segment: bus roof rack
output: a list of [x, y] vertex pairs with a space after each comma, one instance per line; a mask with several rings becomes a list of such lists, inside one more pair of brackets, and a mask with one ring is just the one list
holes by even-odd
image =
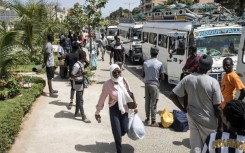
[[190, 10], [193, 7], [169, 10], [162, 10], [157, 12], [153, 12], [149, 13], [147, 17], [147, 21], [190, 21], [194, 22], [195, 25], [208, 24], [212, 24], [231, 23], [236, 23], [241, 19], [238, 17], [233, 13], [229, 10], [217, 3], [214, 3], [215, 7], [206, 11], [198, 11], [194, 9]]

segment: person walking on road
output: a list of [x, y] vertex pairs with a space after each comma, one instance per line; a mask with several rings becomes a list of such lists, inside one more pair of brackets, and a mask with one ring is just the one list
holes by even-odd
[[204, 144], [203, 148], [202, 153], [217, 153], [215, 152], [222, 153], [244, 153], [245, 151], [244, 143], [245, 139], [245, 115], [244, 117], [245, 111], [245, 102], [244, 102], [240, 100], [231, 100], [224, 108], [222, 118], [223, 123], [227, 126], [228, 130], [223, 132], [221, 132], [211, 133], [207, 138]]
[[127, 133], [128, 129], [128, 124], [129, 120], [128, 115], [128, 109], [127, 102], [132, 102], [132, 100], [127, 91], [131, 91], [129, 87], [129, 85], [126, 79], [120, 76], [121, 72], [120, 67], [116, 64], [112, 64], [110, 67], [110, 73], [111, 79], [107, 80], [103, 85], [102, 92], [98, 101], [98, 103], [96, 106], [96, 110], [95, 117], [98, 122], [102, 121], [101, 120], [101, 116], [99, 114], [100, 112], [103, 108], [105, 100], [109, 94], [109, 107], [110, 119], [112, 131], [114, 137], [117, 153], [122, 153], [122, 145], [121, 147], [122, 140], [122, 136], [123, 136]]
[[73, 102], [75, 91], [75, 90], [73, 86], [73, 79], [71, 78], [72, 76], [72, 70], [74, 65], [78, 60], [78, 56], [79, 44], [77, 42], [73, 42], [72, 45], [72, 49], [71, 53], [68, 53], [65, 58], [65, 65], [68, 67], [69, 71], [69, 77], [71, 85], [70, 96], [70, 102], [68, 106], [68, 109], [72, 109], [71, 108], [73, 104]]
[[104, 34], [101, 34], [101, 37], [98, 41], [98, 46], [100, 49], [102, 54], [101, 59], [102, 57], [102, 61], [104, 61], [104, 57], [106, 49], [106, 41], [107, 41], [105, 37], [104, 38]]
[[71, 109], [73, 104], [74, 94], [75, 94], [75, 90], [73, 86], [73, 81], [75, 81], [71, 78], [72, 76], [72, 72], [74, 64], [78, 61], [79, 53], [79, 51], [81, 51], [83, 55], [82, 58], [83, 56], [83, 63], [85, 63], [85, 68], [89, 65], [89, 61], [88, 63], [86, 56], [86, 52], [85, 52], [79, 48], [80, 44], [76, 41], [72, 43], [72, 52], [67, 54], [65, 58], [65, 65], [68, 66], [69, 70], [69, 74], [71, 86], [70, 97], [70, 102], [68, 106], [68, 109]]
[[110, 56], [110, 63], [108, 64], [112, 64], [112, 57], [114, 60], [114, 64], [120, 65], [119, 66], [121, 70], [122, 68], [122, 67], [125, 62], [125, 51], [120, 40], [120, 38], [116, 37], [115, 36], [116, 42], [111, 51]]
[[238, 100], [243, 100], [243, 99], [245, 95], [245, 87], [240, 78], [233, 70], [233, 60], [230, 58], [228, 57], [223, 60], [223, 68], [225, 72], [226, 72], [222, 78], [221, 83], [221, 91], [224, 98], [224, 100], [221, 104], [221, 108], [224, 109], [225, 105], [230, 101], [234, 99], [235, 97], [236, 90], [238, 90], [240, 91], [240, 95], [238, 96]]
[[[187, 114], [188, 121], [190, 132], [190, 137], [191, 153], [200, 153], [204, 144], [205, 140], [209, 134], [218, 131], [222, 131], [222, 124], [221, 115], [222, 111], [219, 106], [223, 98], [221, 93], [219, 84], [217, 80], [209, 76], [207, 73], [212, 67], [213, 62], [212, 57], [207, 55], [203, 55], [199, 60], [199, 68], [198, 72], [193, 73], [183, 78], [172, 91], [170, 94], [170, 98], [179, 109]], [[188, 100], [182, 105], [179, 101], [178, 97], [183, 97], [186, 95], [188, 96]]]
[[84, 70], [84, 64], [83, 62], [84, 56], [83, 52], [79, 51], [78, 56], [79, 54], [79, 61], [76, 62], [73, 67], [72, 72], [72, 78], [74, 79], [73, 83], [73, 87], [76, 91], [76, 104], [75, 115], [73, 116], [77, 117], [80, 116], [79, 114], [79, 110], [81, 114], [82, 120], [83, 121], [86, 123], [91, 123], [91, 122], [86, 116], [84, 112], [83, 104], [84, 104], [83, 96], [84, 90], [84, 85], [83, 87], [84, 79], [84, 75], [87, 73]]
[[42, 66], [43, 68], [46, 67], [47, 78], [48, 82], [49, 92], [50, 97], [52, 97], [56, 98], [58, 96], [54, 93], [58, 93], [58, 91], [53, 89], [52, 84], [52, 80], [54, 77], [54, 49], [52, 45], [52, 43], [54, 40], [54, 36], [51, 34], [50, 33], [47, 37], [48, 41], [45, 46], [44, 51], [44, 62]]
[[[90, 56], [90, 51], [93, 52], [91, 54], [90, 61], [91, 59], [91, 64], [92, 68], [90, 69], [95, 70], [97, 69], [98, 60], [97, 53], [97, 45], [92, 35], [91, 33], [91, 37], [87, 39], [86, 49], [87, 48]], [[90, 49], [90, 41], [92, 44], [92, 46], [91, 51]]]
[[[145, 124], [148, 125], [155, 126], [159, 126], [157, 122], [156, 121], [156, 115], [157, 103], [159, 96], [159, 91], [160, 81], [158, 80], [164, 80], [164, 74], [165, 70], [163, 64], [159, 61], [157, 60], [157, 56], [159, 52], [159, 49], [156, 47], [152, 47], [150, 53], [151, 51], [151, 59], [148, 60], [144, 62], [143, 67], [143, 74], [145, 86], [145, 109], [146, 117]], [[150, 116], [151, 118], [151, 124], [150, 121]]]

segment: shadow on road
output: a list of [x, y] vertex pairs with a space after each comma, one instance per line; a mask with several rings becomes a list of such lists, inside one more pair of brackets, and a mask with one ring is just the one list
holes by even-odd
[[183, 139], [182, 141], [173, 141], [173, 144], [179, 146], [183, 145], [184, 146], [190, 149], [190, 147], [189, 138], [185, 138], [187, 139]]
[[99, 81], [101, 82], [96, 82], [96, 84], [104, 84], [106, 82], [104, 81]]
[[69, 102], [61, 102], [60, 100], [57, 100], [49, 102], [49, 104], [52, 104], [60, 106], [68, 106]]
[[55, 118], [62, 118], [75, 119], [74, 116], [74, 114], [68, 111], [65, 111], [63, 110], [59, 112], [54, 115]]
[[[116, 151], [115, 147], [115, 143], [114, 142], [110, 143], [99, 142], [95, 142], [97, 143], [93, 145], [83, 145], [79, 144], [75, 145], [75, 149], [78, 151], [84, 152], [95, 153], [115, 153]], [[127, 144], [122, 144], [122, 146], [123, 152], [128, 153], [134, 153], [134, 149], [131, 145]]]

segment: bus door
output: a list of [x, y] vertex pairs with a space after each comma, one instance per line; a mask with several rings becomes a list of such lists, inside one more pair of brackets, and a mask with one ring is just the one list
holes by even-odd
[[[243, 83], [244, 85], [245, 83], [245, 22], [244, 25], [242, 24], [243, 25], [242, 32], [240, 40], [239, 48], [238, 53], [238, 58], [237, 63], [236, 72], [239, 76]], [[238, 91], [237, 91], [236, 95], [237, 99], [239, 95], [240, 95]]]
[[168, 40], [168, 52], [169, 56], [167, 58], [167, 68], [168, 82], [171, 84], [177, 84], [180, 80], [181, 75], [183, 66], [185, 65], [187, 56], [186, 54], [186, 50], [188, 42], [187, 37], [187, 32], [169, 32], [168, 34], [167, 32]]

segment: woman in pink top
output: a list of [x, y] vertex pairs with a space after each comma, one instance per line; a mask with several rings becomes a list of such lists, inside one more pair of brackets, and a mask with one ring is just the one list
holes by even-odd
[[128, 83], [124, 78], [120, 76], [121, 72], [120, 67], [116, 64], [112, 64], [110, 67], [110, 73], [111, 79], [107, 80], [104, 84], [102, 90], [98, 103], [96, 106], [97, 111], [96, 109], [95, 117], [98, 122], [102, 121], [101, 120], [101, 116], [99, 114], [100, 112], [103, 108], [106, 97], [109, 95], [109, 110], [111, 125], [112, 131], [116, 145], [117, 153], [122, 153], [121, 140], [122, 142], [122, 136], [126, 134], [128, 130], [128, 121], [129, 123], [128, 115], [128, 111], [127, 102], [131, 102], [133, 101], [129, 95], [127, 91], [130, 91]]

